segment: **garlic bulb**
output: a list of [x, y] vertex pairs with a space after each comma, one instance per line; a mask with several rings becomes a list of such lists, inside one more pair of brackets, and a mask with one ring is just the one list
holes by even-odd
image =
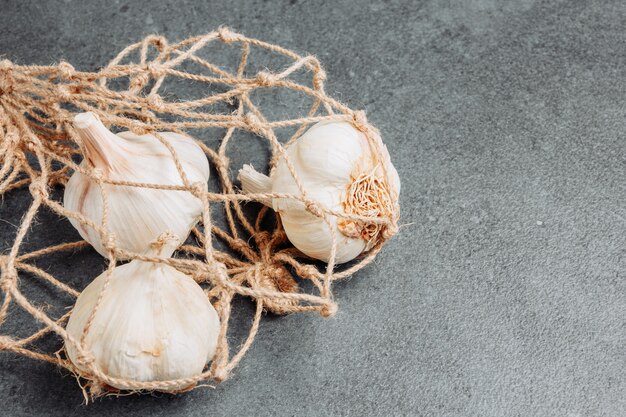
[[[115, 233], [118, 248], [137, 253], [144, 253], [152, 242], [166, 230], [170, 230], [184, 241], [201, 216], [202, 202], [188, 191], [164, 190], [104, 184], [108, 197], [108, 229]], [[130, 132], [114, 134], [107, 129], [93, 113], [81, 113], [74, 118], [74, 126], [83, 141], [85, 157], [80, 167], [87, 169], [96, 168], [101, 170], [103, 177], [113, 180], [168, 185], [183, 185], [170, 151], [153, 135], [136, 135]], [[79, 212], [97, 224], [101, 224], [103, 203], [100, 189], [95, 180], [76, 171], [69, 180], [65, 188], [64, 205], [66, 209]], [[200, 147], [189, 137], [171, 132], [162, 132], [162, 137], [169, 142], [176, 152], [186, 175], [190, 183], [207, 183], [210, 171], [207, 159]], [[99, 233], [90, 227], [70, 218], [72, 224], [86, 240], [102, 255], [107, 255]]]
[[[389, 154], [379, 137], [374, 138], [378, 143], [379, 155], [368, 141], [365, 135], [346, 122], [320, 122], [312, 127], [287, 148], [286, 152], [309, 199], [317, 201], [326, 208], [340, 212], [362, 216], [396, 218], [398, 211], [398, 197], [400, 190], [400, 181], [397, 173], [390, 161]], [[332, 232], [337, 236], [336, 262], [341, 263], [350, 261], [366, 250], [370, 249], [377, 240], [381, 231], [380, 226], [351, 221], [330, 216], [331, 230], [322, 219], [310, 213], [301, 201], [283, 198], [261, 201], [278, 212], [287, 235], [292, 244], [306, 255], [324, 261], [329, 261], [332, 244]], [[238, 172], [244, 193], [284, 193], [300, 195], [300, 191], [289, 170], [285, 159], [282, 157], [269, 177], [257, 172], [247, 164]]]
[[[114, 268], [110, 280], [85, 340], [85, 347], [94, 357], [96, 366], [111, 377], [141, 382], [173, 380], [198, 375], [212, 358], [216, 348], [220, 325], [218, 315], [200, 286], [189, 276], [168, 265], [137, 260]], [[76, 341], [80, 341], [86, 324], [97, 301], [106, 279], [106, 272], [96, 278], [79, 296], [69, 319], [66, 330]], [[67, 341], [65, 345], [70, 360], [82, 371], [78, 359], [78, 351]], [[157, 256], [174, 250], [178, 240], [167, 240]], [[183, 390], [186, 386], [173, 386], [168, 391]], [[131, 387], [121, 384], [114, 387], [120, 389], [130, 389]]]

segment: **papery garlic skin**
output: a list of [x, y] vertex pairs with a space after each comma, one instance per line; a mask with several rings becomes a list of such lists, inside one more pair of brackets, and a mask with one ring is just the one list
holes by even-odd
[[[129, 263], [115, 268], [85, 340], [86, 349], [93, 355], [97, 368], [109, 376], [126, 380], [146, 382], [174, 380], [198, 375], [212, 358], [216, 349], [220, 326], [218, 315], [202, 289], [191, 277], [180, 272], [171, 266], [138, 260], [134, 260]], [[103, 287], [106, 277], [106, 271], [94, 280], [79, 296], [69, 319], [66, 330], [76, 341], [80, 341], [86, 324]], [[77, 350], [67, 341], [65, 345], [70, 360], [82, 371], [88, 371], [80, 367]], [[181, 385], [159, 390], [166, 391], [179, 391], [188, 387]], [[115, 384], [116, 389], [132, 389], [131, 385]]]
[[[188, 191], [164, 190], [103, 184], [108, 196], [108, 229], [115, 233], [117, 248], [136, 253], [145, 253], [150, 243], [167, 230], [171, 230], [183, 242], [202, 215], [202, 202]], [[136, 135], [130, 132], [123, 132], [116, 135], [106, 129], [93, 113], [82, 113], [75, 117], [74, 126], [84, 142], [85, 158], [80, 166], [87, 171], [96, 168], [102, 171], [103, 177], [112, 180], [168, 185], [183, 185], [170, 151], [153, 135]], [[99, 226], [102, 221], [103, 202], [100, 189], [95, 180], [75, 171], [66, 185], [64, 199], [65, 208], [82, 214]], [[175, 150], [189, 182], [207, 184], [210, 171], [206, 156], [197, 143], [189, 137], [170, 132], [159, 133]], [[69, 218], [72, 224], [84, 239], [88, 242], [103, 256], [107, 256], [106, 250], [97, 231], [75, 219]]]
[[[287, 148], [286, 152], [309, 199], [316, 201], [322, 206], [338, 212], [343, 212], [349, 185], [362, 173], [370, 173], [380, 176], [386, 176], [394, 206], [397, 207], [400, 188], [400, 181], [397, 172], [391, 163], [388, 152], [379, 137], [375, 137], [381, 155], [374, 151], [364, 134], [346, 122], [320, 122], [312, 127]], [[282, 198], [274, 198], [270, 201], [261, 201], [278, 212], [287, 235], [292, 244], [306, 255], [327, 262], [329, 261], [332, 245], [332, 233], [337, 237], [336, 263], [348, 262], [370, 248], [374, 242], [361, 238], [347, 237], [341, 226], [341, 220], [334, 216], [329, 216], [331, 228], [320, 218], [307, 211], [303, 203], [297, 200]], [[258, 173], [248, 164], [238, 173], [244, 193], [283, 193], [300, 195], [300, 191], [290, 172], [285, 159], [281, 158], [270, 177]]]

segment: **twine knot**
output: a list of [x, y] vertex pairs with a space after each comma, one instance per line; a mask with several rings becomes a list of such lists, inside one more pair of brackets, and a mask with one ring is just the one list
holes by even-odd
[[153, 78], [158, 78], [164, 75], [164, 71], [162, 66], [153, 62], [151, 62], [146, 65], [146, 70], [150, 75]]
[[219, 27], [217, 32], [219, 37], [222, 41], [226, 43], [230, 43], [235, 41], [238, 39], [237, 34], [233, 32], [227, 27]]
[[[277, 263], [256, 262], [255, 267], [255, 272], [250, 278], [249, 282], [254, 289], [264, 289], [272, 291], [277, 291], [281, 293], [297, 293], [299, 288], [296, 282], [289, 271], [283, 266]], [[256, 299], [262, 299], [266, 310], [276, 314], [286, 314], [292, 312], [294, 308], [298, 303], [296, 299], [270, 295], [257, 295]]]
[[365, 112], [361, 110], [362, 111], [357, 111], [353, 112], [352, 117], [353, 115], [353, 120], [352, 122], [355, 128], [360, 131], [365, 132], [369, 129], [369, 127]]
[[207, 191], [207, 185], [203, 182], [199, 181], [192, 184], [191, 185], [191, 190], [190, 190], [193, 195], [199, 199], [203, 199], [204, 196]]
[[270, 233], [267, 231], [260, 231], [256, 233], [255, 232], [255, 237], [256, 241], [260, 244], [269, 242], [270, 237]]
[[262, 71], [257, 74], [256, 79], [257, 84], [262, 87], [269, 87], [273, 86], [276, 82], [277, 81], [277, 77], [273, 74], [263, 71]]
[[399, 229], [396, 223], [394, 222], [382, 230], [382, 237], [384, 240], [388, 240], [392, 238], [398, 231]]
[[32, 195], [37, 198], [46, 200], [49, 196], [46, 183], [41, 176], [31, 180], [31, 184], [29, 186], [29, 190]]
[[76, 359], [77, 365], [82, 368], [90, 368], [93, 363], [95, 362], [95, 357], [91, 354], [92, 353], [88, 351], [84, 353], [85, 354], [79, 352], [79, 353]]
[[90, 173], [90, 177], [96, 181], [97, 183], [101, 183], [103, 178], [104, 178], [104, 173], [102, 169], [100, 168], [95, 168], [95, 167], [91, 169]]
[[7, 71], [13, 68], [13, 64], [10, 60], [6, 59], [4, 59], [0, 61], [0, 72], [9, 72]]
[[148, 105], [154, 110], [158, 112], [162, 112], [165, 106], [161, 96], [155, 93], [156, 94], [150, 94], [147, 98]]
[[336, 313], [338, 311], [338, 307], [336, 303], [332, 302], [327, 303], [329, 304], [324, 305], [320, 311], [320, 315], [326, 318], [333, 317]]
[[12, 348], [14, 344], [14, 340], [8, 336], [0, 336], [0, 351], [3, 350], [8, 350]]
[[247, 242], [240, 238], [238, 239], [233, 239], [233, 240], [229, 242], [229, 244], [232, 248], [233, 249], [241, 252], [246, 250], [250, 248]]
[[213, 162], [218, 170], [222, 172], [226, 173], [227, 168], [230, 163], [230, 159], [226, 156], [221, 156], [221, 154], [219, 159], [217, 159]]
[[150, 42], [160, 51], [164, 49], [168, 44], [167, 39], [162, 36], [156, 35], [151, 35], [150, 38]]
[[102, 243], [107, 252], [112, 253], [114, 253], [116, 248], [116, 237], [114, 232], [110, 232], [106, 234], [105, 239], [102, 239]]
[[26, 144], [26, 148], [31, 152], [35, 153], [37, 149], [36, 143], [35, 145], [32, 140], [33, 139], [27, 139], [25, 143]]
[[323, 211], [315, 201], [314, 201], [309, 200], [305, 202], [305, 206], [306, 210], [317, 217], [321, 217], [320, 218], [324, 216], [324, 212]]
[[228, 272], [226, 266], [222, 262], [218, 262], [214, 260], [208, 260], [206, 267], [207, 273], [211, 280], [214, 280], [219, 283], [225, 283], [228, 279]]
[[58, 65], [57, 67], [61, 76], [66, 79], [72, 79], [75, 74], [75, 68], [69, 63], [65, 61], [61, 61]]
[[17, 275], [14, 269], [8, 270], [6, 268], [6, 264], [8, 260], [8, 256], [4, 256], [2, 262], [0, 262], [0, 266], [1, 266], [3, 270], [2, 277], [0, 280], [0, 287], [6, 294], [10, 291], [14, 284], [17, 278]]
[[133, 91], [137, 91], [142, 89], [150, 80], [151, 73], [147, 69], [143, 68], [147, 71], [146, 72], [140, 73], [133, 77], [131, 79], [129, 83], [129, 90]]
[[70, 91], [70, 88], [66, 85], [59, 85], [57, 89], [57, 95], [59, 99], [63, 101], [67, 101], [71, 100], [72, 96], [72, 91]]
[[319, 275], [319, 271], [312, 265], [302, 264], [298, 266], [297, 271], [298, 275], [305, 277], [311, 278], [316, 277]]
[[217, 382], [221, 382], [225, 381], [228, 377], [228, 371], [222, 368], [218, 369], [217, 369], [214, 374], [214, 378]]
[[[5, 136], [5, 140], [10, 144], [16, 144], [19, 140], [19, 134], [18, 130], [14, 127], [12, 126], [8, 126], [7, 128], [7, 132]], [[1, 91], [0, 94], [1, 96]]]
[[326, 80], [327, 76], [325, 71], [320, 67], [315, 73], [313, 77], [313, 83], [315, 88], [317, 89], [321, 88], [323, 82]]
[[4, 94], [9, 94], [13, 92], [13, 79], [11, 73], [13, 69], [13, 65], [11, 61], [5, 59], [5, 60], [0, 61], [0, 97]]
[[144, 123], [138, 120], [131, 120], [128, 126], [129, 130], [133, 133], [140, 136], [144, 135], [149, 134], [153, 131], [153, 129]]
[[247, 113], [244, 117], [244, 122], [248, 127], [248, 129], [255, 133], [259, 133], [263, 131], [263, 126], [261, 122], [257, 116], [253, 113]]

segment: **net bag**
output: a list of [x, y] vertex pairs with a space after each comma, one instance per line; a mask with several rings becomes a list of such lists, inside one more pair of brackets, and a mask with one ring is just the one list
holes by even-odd
[[[374, 260], [385, 242], [397, 231], [398, 204], [375, 216], [338, 213], [309, 198], [305, 189], [297, 195], [281, 196], [302, 202], [311, 213], [322, 218], [333, 216], [365, 225], [370, 230], [375, 230], [377, 238], [370, 249], [349, 265], [337, 269], [334, 255], [324, 264], [314, 261], [290, 246], [279, 217], [271, 221], [271, 210], [256, 205], [253, 217], [246, 203], [274, 196], [246, 194], [235, 188], [228, 154], [239, 147], [240, 133], [251, 134], [267, 143], [269, 169], [286, 156], [285, 150], [313, 124], [326, 120], [347, 121], [372, 141], [379, 134], [360, 111], [354, 111], [327, 95], [324, 90], [325, 72], [314, 56], [301, 56], [286, 49], [223, 29], [172, 44], [160, 36], [150, 36], [126, 48], [104, 68], [95, 72], [78, 71], [65, 61], [53, 66], [18, 66], [6, 60], [0, 62], [0, 193], [7, 201], [15, 190], [28, 188], [31, 199], [8, 249], [0, 257], [2, 303], [0, 307], [0, 350], [53, 363], [78, 375], [85, 392], [97, 397], [121, 382], [131, 390], [172, 391], [172, 387], [192, 388], [202, 381], [224, 381], [250, 348], [266, 310], [276, 314], [316, 312], [327, 318], [337, 311], [332, 292], [333, 282], [350, 276]], [[143, 259], [152, 262], [164, 262], [189, 275], [201, 285], [217, 312], [221, 323], [215, 355], [202, 373], [180, 381], [121, 381], [97, 366], [92, 354], [80, 341], [68, 337], [65, 327], [72, 310], [53, 313], [30, 297], [32, 284], [51, 286], [61, 307], [69, 307], [82, 290], [36, 266], [37, 259], [53, 256], [67, 256], [90, 247], [84, 240], [63, 243], [24, 253], [22, 248], [40, 210], [44, 208], [97, 230], [106, 246], [109, 271], [124, 259]], [[202, 220], [172, 258], [164, 259], [121, 251], [105, 224], [95, 224], [77, 212], [67, 210], [60, 199], [53, 196], [77, 169], [101, 185], [166, 188], [191, 193], [203, 202]], [[158, 132], [171, 131], [200, 138], [203, 128], [221, 132], [216, 146], [197, 140], [219, 181], [219, 189], [213, 190], [189, 182], [181, 172], [182, 186], [143, 184], [110, 180], [98, 172], [86, 170], [78, 165], [83, 156], [81, 141], [71, 124], [76, 112], [94, 112], [110, 129], [126, 129], [137, 134], [151, 134], [168, 145]], [[249, 331], [235, 351], [229, 348], [229, 323], [234, 296], [249, 297], [256, 306]], [[257, 92], [282, 90], [298, 95], [300, 117], [270, 118], [263, 104], [255, 101]], [[37, 341], [51, 335], [80, 351], [81, 372], [68, 358], [65, 350], [47, 351], [38, 348]], [[27, 312], [39, 328], [27, 337], [6, 332], [14, 310]], [[176, 98], [176, 84], [193, 82], [201, 96], [189, 99]], [[280, 62], [278, 68], [256, 70], [253, 61], [256, 56], [265, 58], [264, 64]], [[217, 45], [225, 51], [211, 57], [205, 57]], [[176, 152], [170, 145], [171, 157], [177, 162]], [[223, 221], [214, 220], [219, 213]]]

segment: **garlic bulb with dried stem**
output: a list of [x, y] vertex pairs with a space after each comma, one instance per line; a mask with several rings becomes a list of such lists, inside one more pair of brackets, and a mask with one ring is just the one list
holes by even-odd
[[[398, 197], [400, 190], [400, 180], [392, 164], [387, 150], [378, 136], [373, 139], [376, 143], [370, 143], [365, 135], [347, 122], [321, 122], [313, 126], [285, 150], [308, 198], [318, 202], [326, 208], [337, 212], [352, 215], [396, 219], [398, 214]], [[285, 198], [259, 200], [278, 212], [288, 238], [297, 249], [311, 257], [328, 262], [331, 254], [333, 232], [337, 238], [336, 263], [348, 262], [373, 246], [386, 231], [381, 224], [350, 220], [329, 216], [330, 228], [322, 218], [311, 213], [302, 201]], [[251, 194], [267, 193], [301, 195], [300, 190], [289, 168], [285, 158], [281, 158], [269, 177], [257, 172], [247, 164], [238, 172], [244, 193]]]
[[[107, 195], [108, 215], [107, 228], [115, 234], [117, 248], [140, 254], [149, 249], [150, 242], [169, 229], [183, 241], [200, 218], [202, 211], [202, 202], [188, 191], [135, 187], [102, 183]], [[153, 135], [136, 135], [130, 132], [114, 134], [105, 127], [94, 113], [80, 113], [75, 117], [73, 126], [82, 140], [85, 157], [80, 166], [88, 172], [96, 168], [106, 180], [165, 185], [184, 185], [170, 150]], [[79, 212], [97, 225], [101, 224], [103, 217], [103, 199], [100, 187], [95, 179], [76, 171], [69, 180], [65, 188], [64, 205], [66, 209]], [[209, 164], [204, 152], [192, 138], [172, 132], [163, 132], [158, 134], [173, 148], [178, 157], [182, 169], [190, 184], [199, 182], [206, 186], [209, 176]], [[99, 232], [77, 220], [70, 218], [72, 224], [86, 240], [102, 255], [106, 257], [106, 249]]]
[[[93, 357], [97, 368], [111, 377], [132, 382], [167, 381], [192, 377], [201, 373], [204, 367], [212, 358], [216, 348], [220, 327], [218, 315], [202, 288], [189, 276], [166, 264], [145, 261], [137, 259], [115, 268], [109, 274], [104, 272], [85, 288], [77, 300], [66, 327], [68, 334], [76, 341], [80, 341], [91, 317], [91, 323], [84, 339], [84, 347]], [[158, 257], [175, 249], [178, 239], [171, 235], [161, 237], [155, 245], [152, 255]], [[69, 358], [83, 376], [89, 378], [88, 371], [81, 366], [78, 349], [66, 340], [66, 350]], [[132, 386], [121, 383], [114, 386], [119, 389], [132, 389]], [[167, 391], [179, 391], [188, 387], [174, 385]], [[98, 307], [92, 319], [92, 313], [98, 302]]]

